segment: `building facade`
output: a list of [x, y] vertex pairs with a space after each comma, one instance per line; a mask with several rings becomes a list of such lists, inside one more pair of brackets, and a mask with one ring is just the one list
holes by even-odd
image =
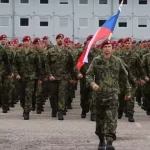
[[[118, 11], [119, 4], [121, 0], [0, 0], [0, 34], [6, 34], [10, 39], [17, 36], [20, 40], [24, 35], [30, 35], [32, 38], [37, 37], [49, 36], [52, 42], [55, 42], [55, 37], [58, 33], [62, 33], [76, 42], [83, 42], [89, 34], [94, 34], [103, 23], [111, 16]], [[114, 31], [113, 38], [118, 39], [122, 37], [131, 37], [135, 39], [141, 39], [150, 36], [150, 0], [124, 0], [124, 4], [119, 18]]]

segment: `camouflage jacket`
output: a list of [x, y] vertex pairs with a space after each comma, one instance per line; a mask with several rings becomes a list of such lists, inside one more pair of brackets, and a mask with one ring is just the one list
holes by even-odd
[[[142, 64], [145, 72], [148, 77], [150, 78], [150, 53], [147, 53], [149, 54], [144, 55], [142, 60]], [[143, 92], [146, 93], [150, 93], [150, 81], [146, 82], [146, 84], [142, 87], [144, 88]]]
[[67, 49], [63, 48], [57, 48], [56, 46], [48, 50], [47, 57], [49, 66], [51, 71], [51, 75], [53, 75], [54, 76], [56, 80], [63, 80], [76, 79], [77, 77], [77, 70], [74, 63], [74, 60], [71, 54]]
[[[14, 53], [12, 49], [7, 46], [5, 46], [3, 47], [6, 52], [8, 56], [8, 58], [12, 72], [13, 72], [13, 65], [14, 57]], [[8, 74], [6, 69], [5, 72], [6, 76]]]
[[[109, 59], [105, 59], [102, 54], [102, 56], [95, 57], [88, 69], [86, 75], [86, 79], [92, 87], [95, 82], [100, 87], [97, 93], [100, 93], [102, 97], [103, 95], [104, 97], [109, 96], [115, 94], [115, 93], [118, 94], [120, 93], [119, 81], [120, 79], [124, 81], [125, 84], [126, 94], [129, 94], [131, 89], [128, 79], [128, 73], [123, 64], [119, 58], [115, 56], [111, 56], [111, 58]], [[123, 76], [125, 78], [120, 78]]]
[[42, 81], [46, 76], [48, 78], [50, 75], [51, 74], [50, 71], [47, 58], [47, 50], [46, 50], [38, 49], [40, 50], [35, 50], [37, 59], [38, 59], [40, 71], [39, 69], [39, 76]]
[[125, 50], [123, 51], [122, 52], [120, 56], [119, 56], [125, 63], [129, 68], [131, 73], [133, 77], [137, 80], [140, 78], [145, 79], [145, 75], [146, 76], [142, 67], [141, 59], [140, 58], [136, 52], [132, 50], [129, 51]]
[[0, 46], [0, 77], [2, 77], [2, 75], [6, 75], [4, 74], [9, 75], [12, 73], [11, 65], [10, 64], [8, 55], [6, 51], [3, 46]]
[[15, 56], [14, 63], [14, 71], [15, 75], [20, 75], [22, 79], [27, 79], [31, 80], [34, 79], [38, 79], [40, 74], [40, 68], [41, 70], [38, 59], [36, 55], [36, 52], [35, 51], [30, 49], [31, 50], [26, 50], [22, 49], [18, 51], [17, 52]]

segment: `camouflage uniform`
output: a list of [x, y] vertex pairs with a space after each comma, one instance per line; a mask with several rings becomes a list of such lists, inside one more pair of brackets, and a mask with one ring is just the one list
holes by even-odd
[[[120, 55], [120, 57], [125, 63], [129, 68], [130, 72], [134, 78], [134, 81], [136, 81], [136, 88], [137, 86], [137, 82], [140, 78], [145, 79], [145, 75], [143, 70], [142, 67], [141, 61], [140, 58], [135, 51], [131, 50], [127, 51], [128, 50], [123, 50]], [[134, 111], [134, 101], [135, 91], [135, 87], [132, 87], [132, 96], [131, 100], [129, 100], [127, 101], [127, 105], [125, 106], [125, 110], [126, 116], [133, 117]], [[123, 99], [121, 99], [118, 101], [123, 101]], [[125, 95], [124, 91], [122, 94]], [[123, 96], [121, 97], [123, 98]]]
[[19, 75], [21, 76], [20, 83], [21, 88], [20, 91], [21, 92], [20, 97], [21, 95], [20, 99], [21, 105], [24, 110], [25, 113], [29, 113], [31, 108], [32, 101], [32, 97], [34, 89], [34, 82], [36, 78], [37, 80], [40, 74], [40, 70], [39, 65], [40, 67], [38, 60], [36, 56], [36, 54], [33, 50], [29, 49], [30, 50], [20, 49], [16, 54], [14, 62], [15, 68], [15, 74], [16, 76]]
[[82, 73], [83, 77], [80, 81], [80, 87], [81, 103], [80, 103], [82, 110], [82, 114], [85, 114], [89, 112], [90, 101], [91, 99], [92, 94], [91, 92], [91, 88], [87, 82], [86, 79], [86, 72], [92, 61], [95, 55], [95, 52], [98, 50], [94, 48], [92, 48], [89, 53], [88, 58], [88, 63], [85, 63], [83, 67], [81, 68], [80, 72]]
[[[150, 81], [148, 81], [143, 87], [143, 92], [145, 100], [146, 109], [147, 113], [147, 115], [150, 115]], [[150, 53], [145, 55], [144, 56], [142, 62], [144, 70], [145, 70], [145, 72], [150, 79]]]
[[54, 113], [54, 114], [58, 111], [61, 116], [65, 108], [65, 105], [68, 94], [68, 86], [69, 80], [75, 78], [74, 67], [74, 61], [72, 56], [68, 50], [64, 48], [59, 48], [56, 46], [52, 48], [48, 50], [48, 54], [47, 55], [49, 66], [51, 71], [51, 75], [55, 77], [56, 80], [51, 82], [50, 85], [50, 92], [51, 90], [50, 96], [50, 100], [52, 109], [52, 113]]
[[39, 80], [43, 81], [42, 82], [42, 84], [37, 84], [36, 90], [37, 88], [36, 95], [36, 101], [37, 109], [37, 113], [41, 113], [43, 102], [44, 104], [44, 86], [45, 82], [49, 82], [48, 81], [44, 81], [45, 78], [47, 78], [47, 80], [50, 74], [50, 72], [47, 59], [47, 51], [40, 49], [38, 50], [36, 50], [37, 56], [38, 61], [41, 69], [40, 72], [41, 72]]
[[[130, 94], [130, 86], [128, 80], [128, 74], [123, 64], [119, 58], [115, 56], [111, 56], [111, 58], [106, 60], [103, 56], [97, 56], [92, 62], [86, 74], [86, 78], [88, 82], [92, 87], [95, 82], [99, 87], [99, 91], [95, 92], [96, 98], [96, 134], [100, 137], [98, 138], [103, 139], [105, 135], [107, 141], [112, 141], [116, 138], [115, 133], [116, 133], [117, 121], [117, 117], [118, 99], [118, 95], [120, 91], [119, 84], [119, 80], [121, 76], [125, 76], [124, 77], [123, 79], [126, 86], [126, 94]], [[94, 79], [95, 76], [95, 81]]]
[[6, 93], [3, 87], [3, 79], [2, 81], [3, 77], [3, 76], [7, 75], [7, 76], [11, 74], [12, 71], [8, 56], [5, 50], [1, 45], [0, 48], [0, 106], [2, 105], [3, 110], [6, 110], [6, 113], [8, 111], [5, 109], [7, 109], [7, 104], [5, 104], [4, 97], [4, 92]]

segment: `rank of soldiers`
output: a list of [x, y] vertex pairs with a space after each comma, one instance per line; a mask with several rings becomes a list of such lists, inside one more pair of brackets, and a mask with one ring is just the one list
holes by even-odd
[[49, 98], [52, 110], [51, 114], [53, 118], [58, 116], [58, 120], [64, 120], [63, 116], [67, 114], [67, 109], [72, 109], [72, 102], [75, 97], [75, 90], [77, 90], [77, 84], [80, 83], [80, 105], [82, 109], [81, 118], [86, 118], [86, 114], [90, 111], [91, 115], [90, 121], [96, 121], [96, 133], [100, 140], [98, 150], [105, 150], [103, 149], [111, 150], [115, 149], [112, 144], [116, 137], [117, 119], [122, 119], [123, 113], [127, 117], [129, 122], [134, 122], [134, 103], [135, 97], [139, 106], [146, 111], [146, 115], [150, 115], [150, 83], [149, 79], [150, 75], [150, 40], [144, 40], [136, 41], [129, 38], [120, 39], [117, 41], [104, 40], [101, 44], [95, 44], [90, 51], [88, 57], [89, 62], [82, 67], [80, 71], [77, 69], [76, 65], [80, 56], [93, 37], [93, 35], [89, 35], [83, 45], [79, 43], [76, 44], [67, 37], [65, 38], [63, 34], [58, 34], [56, 37], [56, 45], [53, 45], [47, 36], [44, 36], [43, 39], [36, 38], [32, 41], [29, 35], [22, 38], [22, 43], [16, 38], [9, 42], [5, 34], [0, 36], [0, 105], [3, 113], [7, 113], [19, 100], [20, 104], [23, 109], [23, 116], [24, 120], [29, 120], [30, 115], [30, 111], [35, 111], [40, 115], [44, 110], [44, 106], [47, 99]]

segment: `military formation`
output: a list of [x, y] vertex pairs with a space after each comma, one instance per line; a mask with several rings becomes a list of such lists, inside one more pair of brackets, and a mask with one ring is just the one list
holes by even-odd
[[77, 62], [86, 47], [93, 37], [93, 35], [89, 35], [83, 45], [79, 43], [76, 44], [67, 37], [62, 34], [58, 34], [56, 37], [56, 45], [53, 44], [46, 35], [42, 39], [38, 38], [31, 40], [30, 36], [23, 37], [21, 44], [17, 38], [16, 38], [9, 42], [5, 34], [0, 36], [0, 96], [0, 107], [2, 107], [2, 113], [6, 113], [19, 102], [23, 110], [23, 116], [24, 120], [29, 120], [31, 111], [36, 111], [37, 114], [41, 114], [44, 110], [44, 106], [47, 99], [49, 99], [52, 110], [51, 115], [53, 117], [58, 117], [58, 120], [64, 120], [63, 116], [67, 114], [67, 110], [72, 108], [72, 103], [78, 86], [76, 85], [80, 84], [80, 94], [81, 118], [86, 118], [86, 115], [89, 111], [91, 115], [90, 120], [92, 121], [96, 121], [96, 134], [99, 138], [100, 142], [97, 150], [105, 150], [103, 149], [112, 150], [116, 149], [112, 144], [116, 137], [117, 119], [121, 119], [124, 114], [128, 119], [129, 122], [134, 122], [134, 107], [135, 99], [140, 107], [145, 110], [147, 115], [150, 115], [150, 79], [149, 81], [150, 73], [150, 40], [145, 40], [135, 41], [130, 38], [120, 39], [116, 41], [105, 40], [98, 44], [93, 45], [89, 53], [88, 58], [89, 61], [79, 71], [77, 68]]

